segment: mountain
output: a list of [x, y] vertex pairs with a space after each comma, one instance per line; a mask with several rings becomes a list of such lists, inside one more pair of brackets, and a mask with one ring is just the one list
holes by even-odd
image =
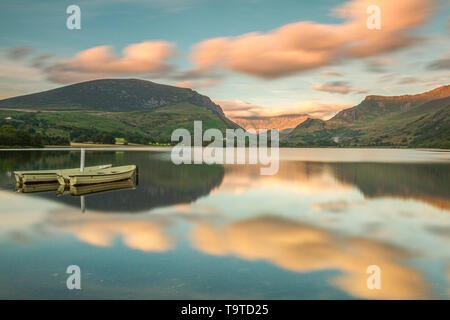
[[199, 94], [191, 89], [171, 86], [138, 79], [101, 79], [74, 84], [42, 92], [0, 100], [0, 107], [5, 108], [43, 110], [59, 110], [64, 111], [71, 110], [90, 110], [114, 112], [147, 111], [155, 109], [163, 106], [176, 104], [182, 102], [187, 102], [199, 106], [203, 106], [213, 111], [223, 115], [222, 109], [207, 97]]
[[387, 96], [368, 96], [357, 106], [341, 111], [327, 122], [317, 119], [308, 119], [296, 127], [284, 140], [288, 145], [297, 146], [399, 146], [445, 148], [450, 148], [450, 86], [446, 85], [421, 94], [386, 97]]
[[220, 106], [214, 103], [206, 96], [202, 95], [191, 89], [159, 84], [148, 81], [136, 79], [103, 79], [74, 84], [42, 92], [0, 100], [0, 125], [9, 124], [19, 129], [33, 133], [38, 133], [47, 137], [60, 137], [81, 142], [101, 140], [106, 136], [109, 143], [114, 143], [114, 138], [124, 137], [131, 142], [142, 143], [150, 141], [163, 142], [169, 142], [171, 133], [175, 128], [185, 128], [192, 131], [194, 120], [203, 120], [203, 130], [210, 128], [217, 128], [223, 131], [227, 128], [236, 128], [240, 127], [225, 116]]
[[286, 115], [270, 116], [259, 116], [237, 117], [231, 117], [231, 120], [239, 125], [246, 130], [251, 129], [257, 130], [262, 129], [277, 129], [283, 131], [294, 128], [308, 118], [308, 114], [284, 114]]
[[448, 97], [450, 94], [450, 86], [443, 86], [421, 94], [413, 95], [392, 96], [392, 97], [369, 95], [358, 106], [343, 110], [333, 117], [332, 119], [350, 122], [367, 119], [371, 117], [382, 116], [384, 117], [389, 116], [395, 113], [405, 112], [415, 108], [416, 107], [429, 101]]

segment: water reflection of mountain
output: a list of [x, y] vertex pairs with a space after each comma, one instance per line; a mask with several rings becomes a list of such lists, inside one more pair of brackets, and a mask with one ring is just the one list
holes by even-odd
[[383, 197], [393, 197], [407, 199], [414, 199], [422, 201], [442, 209], [450, 209], [450, 166], [447, 164], [402, 164], [394, 163], [390, 164], [382, 163], [335, 163], [329, 165], [335, 176], [339, 181], [357, 186], [365, 196], [370, 198]]
[[[150, 152], [129, 151], [125, 152], [96, 152], [94, 157], [91, 152], [87, 152], [86, 159], [86, 166], [107, 163], [115, 165], [136, 164], [139, 168], [139, 186], [134, 190], [122, 190], [89, 195], [86, 199], [87, 208], [91, 210], [114, 212], [135, 212], [147, 210], [157, 207], [179, 204], [188, 203], [208, 194], [215, 188], [221, 184], [224, 174], [223, 167], [218, 165], [184, 165], [176, 166], [169, 161], [161, 160], [158, 152]], [[35, 151], [26, 151], [24, 152], [5, 152], [0, 162], [2, 173], [0, 180], [1, 188], [11, 190], [12, 177], [8, 177], [6, 172], [21, 169], [36, 169], [67, 168], [79, 166], [79, 152], [69, 152], [65, 151], [45, 152]], [[62, 202], [70, 205], [79, 207], [81, 199], [69, 195], [58, 197], [52, 192], [34, 195], [36, 196]]]
[[281, 161], [278, 174], [271, 176], [259, 176], [259, 166], [230, 166], [226, 167], [225, 179], [222, 188], [235, 189], [246, 189], [263, 185], [272, 185], [277, 184], [290, 185], [304, 192], [322, 192], [354, 187], [358, 188], [366, 198], [388, 197], [406, 199], [412, 199], [422, 201], [441, 209], [450, 209], [450, 166], [445, 163], [393, 163], [319, 162], [287, 161]]

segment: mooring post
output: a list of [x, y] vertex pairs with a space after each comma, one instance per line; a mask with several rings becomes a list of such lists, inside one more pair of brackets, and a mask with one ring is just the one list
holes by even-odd
[[140, 167], [136, 166], [135, 173], [135, 179], [136, 187], [139, 183], [139, 168]]
[[[85, 163], [85, 149], [83, 148], [81, 148], [80, 166], [80, 171], [82, 172], [84, 171]], [[83, 214], [85, 211], [85, 197], [83, 196], [80, 197], [81, 205], [81, 210]]]
[[83, 148], [81, 148], [81, 152], [80, 165], [80, 171], [82, 172], [84, 171], [85, 163], [85, 149]]
[[85, 213], [86, 207], [85, 200], [85, 196], [81, 196], [80, 198], [81, 206], [81, 212], [84, 213]]

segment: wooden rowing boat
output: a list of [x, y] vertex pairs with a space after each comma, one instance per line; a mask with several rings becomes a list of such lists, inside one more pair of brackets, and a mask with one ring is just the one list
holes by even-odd
[[37, 171], [14, 171], [14, 175], [17, 182], [21, 184], [25, 183], [34, 182], [52, 182], [56, 181], [56, 170], [41, 170]]
[[94, 184], [110, 182], [125, 180], [130, 179], [134, 173], [136, 169], [136, 165], [127, 165], [129, 166], [114, 167], [96, 170], [93, 170], [89, 172], [80, 172], [58, 173], [58, 177], [61, 176], [57, 181], [64, 181], [64, 183], [73, 186], [79, 185]]
[[73, 196], [81, 196], [91, 194], [127, 189], [135, 189], [135, 185], [131, 179], [97, 184], [92, 184], [77, 186], [70, 186], [70, 194]]
[[[47, 170], [25, 171], [14, 171], [14, 175], [17, 182], [21, 184], [34, 183], [39, 183], [58, 182], [57, 172], [59, 172], [62, 174], [68, 174], [74, 172], [80, 172], [80, 168], [76, 168], [72, 169], [65, 169], [61, 170], [59, 169]], [[109, 164], [107, 165], [103, 165], [88, 167], [84, 168], [84, 172], [91, 172], [92, 170], [96, 170], [113, 167]]]
[[23, 184], [17, 183], [16, 186], [15, 190], [18, 192], [23, 193], [37, 193], [41, 192], [56, 191], [60, 185], [56, 182], [51, 182], [49, 183], [43, 183]]

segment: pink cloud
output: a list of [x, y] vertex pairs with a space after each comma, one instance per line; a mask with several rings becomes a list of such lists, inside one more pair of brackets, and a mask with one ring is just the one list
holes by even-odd
[[145, 41], [140, 43], [132, 44], [124, 48], [122, 52], [124, 56], [120, 57], [114, 54], [111, 46], [99, 46], [84, 50], [76, 54], [73, 58], [60, 61], [47, 69], [49, 75], [49, 79], [55, 82], [63, 83], [110, 76], [125, 75], [140, 73], [163, 73], [171, 69], [171, 66], [165, 61], [174, 55], [174, 45], [165, 41]]
[[251, 117], [256, 116], [263, 117], [278, 116], [296, 114], [305, 114], [324, 119], [328, 119], [337, 113], [339, 111], [351, 107], [349, 104], [341, 104], [323, 103], [315, 101], [302, 101], [289, 106], [268, 107], [254, 104], [239, 100], [212, 100], [221, 106], [227, 117]]
[[[334, 14], [346, 20], [340, 24], [322, 24], [311, 22], [299, 22], [286, 25], [266, 33], [253, 32], [235, 37], [224, 37], [208, 39], [195, 45], [191, 57], [194, 67], [204, 72], [219, 68], [227, 69], [263, 78], [276, 78], [337, 63], [339, 61], [375, 56], [412, 45], [421, 40], [410, 33], [413, 28], [424, 24], [434, 9], [435, 0], [399, 0], [395, 1], [387, 0], [353, 0], [333, 10]], [[369, 30], [365, 24], [368, 17], [366, 10], [369, 5], [378, 5], [381, 10], [381, 30]]]
[[174, 85], [174, 86], [182, 88], [192, 88], [193, 83], [191, 82], [193, 81], [182, 81], [175, 84]]
[[[332, 14], [336, 15], [343, 19], [342, 23], [330, 24], [318, 23], [310, 21], [302, 21], [285, 25], [266, 33], [252, 32], [233, 37], [220, 37], [208, 39], [194, 45], [190, 55], [193, 67], [185, 71], [180, 71], [167, 61], [175, 54], [175, 45], [166, 41], [148, 41], [132, 44], [124, 48], [121, 55], [116, 55], [110, 45], [98, 46], [79, 52], [72, 58], [58, 61], [45, 69], [49, 80], [58, 83], [67, 83], [107, 77], [126, 77], [142, 75], [164, 78], [176, 81], [183, 81], [185, 87], [190, 80], [189, 87], [200, 88], [216, 84], [223, 75], [223, 69], [267, 79], [272, 79], [357, 59], [375, 57], [416, 44], [424, 39], [413, 35], [413, 29], [424, 24], [435, 8], [436, 0], [352, 0], [332, 10]], [[381, 30], [368, 30], [366, 23], [368, 16], [366, 10], [369, 5], [378, 5], [381, 10]]]
[[328, 93], [332, 93], [347, 94], [352, 92], [359, 93], [367, 93], [371, 90], [365, 89], [353, 88], [349, 86], [347, 82], [343, 81], [337, 81], [329, 83], [314, 85], [310, 87], [310, 88], [314, 90], [328, 92]]
[[320, 73], [322, 74], [321, 76], [322, 78], [335, 77], [343, 77], [344, 75], [343, 73], [334, 71], [332, 70], [325, 70]]
[[187, 80], [178, 82], [173, 85], [175, 86], [184, 88], [199, 89], [205, 88], [209, 87], [214, 86], [221, 82], [221, 80], [217, 79], [209, 79], [207, 80]]

